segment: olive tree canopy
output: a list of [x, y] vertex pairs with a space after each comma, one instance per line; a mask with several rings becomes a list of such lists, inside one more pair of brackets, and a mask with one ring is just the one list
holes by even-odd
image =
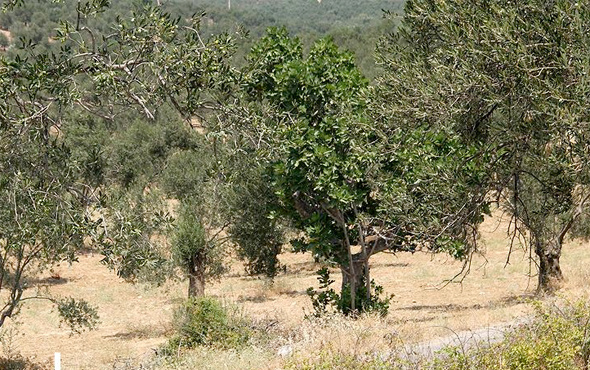
[[461, 144], [478, 148], [472, 159], [485, 158], [487, 176], [486, 187], [473, 190], [486, 192], [512, 215], [511, 232], [523, 236], [537, 256], [540, 292], [552, 291], [562, 278], [559, 260], [565, 236], [585, 209], [590, 196], [588, 159], [590, 134], [588, 101], [590, 90], [588, 75], [590, 67], [590, 5], [589, 1], [495, 0], [491, 1], [433, 0], [409, 0], [407, 4], [402, 26], [380, 44], [379, 56], [384, 72], [378, 83], [377, 110], [389, 125], [409, 131], [419, 127], [458, 138]]

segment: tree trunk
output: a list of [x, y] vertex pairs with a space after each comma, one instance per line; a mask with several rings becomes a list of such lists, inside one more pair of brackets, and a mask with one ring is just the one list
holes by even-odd
[[197, 255], [193, 256], [191, 260], [191, 264], [189, 267], [189, 285], [188, 294], [189, 298], [198, 297], [203, 296], [205, 291], [205, 281], [204, 262], [201, 257], [203, 256]]
[[[342, 274], [342, 278], [341, 295], [344, 291], [345, 287], [350, 286], [351, 300], [354, 299], [356, 300], [357, 293], [360, 287], [362, 287], [363, 282], [363, 278], [366, 273], [365, 269], [366, 263], [361, 260], [353, 260], [353, 267], [351, 270], [350, 266], [341, 267]], [[351, 310], [359, 310], [359, 307], [356, 306], [356, 301], [355, 304], [351, 304]]]
[[354, 280], [354, 284], [358, 289], [362, 284], [363, 277], [365, 272], [365, 265], [364, 261], [353, 261], [354, 272], [354, 276], [350, 276], [351, 272], [351, 269], [347, 267], [341, 267], [342, 273], [342, 288], [349, 284]]
[[554, 241], [547, 243], [542, 243], [537, 241], [535, 247], [535, 252], [539, 259], [538, 285], [537, 290], [537, 294], [551, 294], [559, 288], [563, 280], [563, 275], [560, 266], [560, 259], [562, 247], [561, 243]]

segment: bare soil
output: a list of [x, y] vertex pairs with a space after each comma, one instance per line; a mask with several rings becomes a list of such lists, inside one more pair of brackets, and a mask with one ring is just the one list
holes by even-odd
[[[531, 311], [529, 303], [536, 287], [535, 269], [526, 252], [518, 248], [513, 251], [510, 263], [506, 262], [510, 241], [506, 233], [507, 222], [498, 215], [485, 221], [481, 229], [481, 253], [473, 258], [469, 274], [465, 279], [444, 285], [446, 281], [461, 271], [463, 264], [445, 255], [417, 254], [381, 254], [372, 259], [372, 274], [377, 283], [383, 285], [386, 293], [393, 295], [389, 316], [379, 322], [346, 324], [344, 330], [358, 330], [357, 341], [374, 336], [380, 338], [394, 337], [406, 343], [419, 343], [459, 332], [497, 326], [528, 315]], [[186, 283], [170, 283], [158, 288], [127, 284], [100, 263], [100, 255], [87, 254], [80, 257], [79, 262], [71, 266], [62, 265], [51, 272], [39, 277], [39, 283], [53, 295], [85, 298], [100, 308], [101, 324], [97, 330], [71, 337], [66, 327], [60, 327], [57, 315], [45, 301], [31, 301], [25, 305], [18, 319], [20, 323], [10, 322], [5, 329], [17, 328], [19, 335], [5, 335], [4, 346], [37, 362], [49, 364], [55, 352], [61, 352], [63, 369], [112, 369], [115, 362], [127, 358], [148, 358], [169, 337], [173, 310], [186, 294]], [[207, 293], [240, 305], [245, 314], [255, 319], [274, 320], [283, 332], [301, 332], [305, 322], [304, 315], [311, 312], [311, 304], [304, 290], [311, 286], [317, 287], [316, 270], [320, 267], [307, 255], [287, 253], [281, 257], [288, 270], [271, 285], [264, 279], [246, 277], [239, 263], [235, 263], [230, 273], [220, 281], [209, 285]], [[560, 294], [566, 297], [586, 296], [590, 272], [585, 268], [590, 261], [587, 242], [571, 241], [563, 248], [562, 267], [567, 280]], [[341, 336], [335, 332], [333, 338], [322, 337], [320, 346], [330, 341], [331, 345], [347, 347]], [[280, 358], [267, 363], [267, 367], [280, 367]], [[339, 283], [339, 273], [334, 270], [335, 288]], [[295, 343], [294, 347], [313, 344], [307, 344]]]

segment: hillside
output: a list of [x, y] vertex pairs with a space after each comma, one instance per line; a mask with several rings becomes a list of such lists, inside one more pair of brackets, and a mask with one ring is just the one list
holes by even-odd
[[171, 370], [192, 369], [427, 369], [437, 370], [590, 369], [590, 253], [590, 132], [590, 45], [586, 36], [590, 21], [590, 2], [532, 3], [407, 0], [400, 20], [402, 1], [354, 3], [348, 0], [258, 0], [63, 0], [35, 3], [24, 0], [5, 0], [0, 26], [0, 298], [0, 369], [53, 369], [53, 354], [61, 354], [63, 369]]
[[276, 1], [236, 0], [229, 2], [225, 0], [206, 1], [202, 0], [194, 0], [191, 5], [206, 11], [216, 21], [223, 22], [223, 18], [230, 19], [232, 18], [242, 23], [248, 29], [255, 30], [260, 27], [277, 26], [284, 25], [296, 34], [311, 33], [319, 35], [327, 34], [336, 29], [357, 27], [364, 28], [377, 22], [382, 16], [384, 10], [401, 13], [404, 1], [400, 0], [372, 0], [360, 2], [349, 0], [336, 1], [332, 0], [299, 0], [295, 1], [281, 0]]
[[[355, 53], [357, 63], [365, 75], [371, 79], [377, 75], [373, 57], [375, 45], [379, 37], [393, 28], [394, 20], [385, 20], [383, 16], [384, 9], [395, 14], [403, 11], [404, 0], [373, 0], [360, 3], [352, 0], [335, 1], [327, 0], [319, 2], [315, 0], [277, 1], [233, 0], [229, 10], [227, 0], [203, 1], [172, 0], [161, 3], [163, 7], [175, 17], [188, 18], [194, 14], [205, 13], [205, 18], [201, 25], [203, 37], [226, 32], [233, 33], [238, 30], [245, 30], [246, 37], [238, 37], [237, 64], [242, 63], [247, 52], [254, 41], [262, 36], [268, 27], [285, 27], [293, 34], [301, 38], [305, 45], [310, 45], [315, 39], [328, 35], [334, 38], [337, 44]], [[0, 14], [0, 29], [11, 34], [11, 38], [4, 41], [18, 47], [24, 39], [31, 40], [40, 48], [58, 47], [57, 43], [51, 46], [51, 40], [55, 36], [60, 20], [75, 20], [75, 7], [71, 1], [67, 0], [62, 2], [27, 3], [11, 12]], [[109, 26], [116, 17], [128, 14], [144, 4], [131, 0], [123, 0], [114, 3], [97, 22], [90, 20], [92, 27], [107, 35], [110, 31]]]

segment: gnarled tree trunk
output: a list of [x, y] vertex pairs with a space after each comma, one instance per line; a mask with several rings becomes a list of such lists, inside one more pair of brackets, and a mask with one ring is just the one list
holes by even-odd
[[550, 294], [559, 288], [563, 280], [563, 275], [560, 266], [560, 259], [562, 247], [561, 243], [558, 241], [553, 241], [546, 243], [535, 241], [535, 252], [539, 259], [538, 283], [537, 294]]
[[[370, 289], [370, 285], [366, 282], [370, 283], [369, 270], [369, 265], [367, 259], [354, 258], [352, 264], [353, 268], [351, 270], [350, 266], [341, 266], [342, 279], [341, 292], [343, 293], [346, 287], [350, 286], [351, 302], [351, 311], [355, 311], [362, 310], [362, 307], [357, 307], [357, 296], [365, 283], [365, 297], [361, 298], [361, 301], [369, 300], [371, 292]], [[358, 258], [358, 255], [354, 256]]]
[[205, 289], [205, 276], [203, 256], [197, 254], [192, 257], [190, 266], [189, 267], [189, 285], [188, 294], [189, 298], [200, 297], [204, 295]]

